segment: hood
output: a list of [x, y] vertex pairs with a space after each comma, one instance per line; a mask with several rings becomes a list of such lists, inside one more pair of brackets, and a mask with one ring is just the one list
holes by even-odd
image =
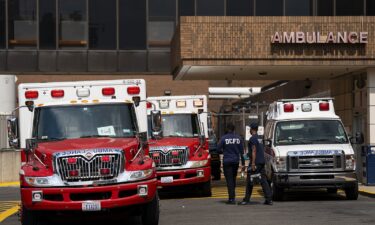
[[194, 152], [195, 152], [199, 145], [199, 140], [197, 137], [191, 138], [170, 137], [165, 137], [159, 140], [151, 140], [149, 143], [151, 152], [153, 148], [164, 147], [171, 146], [188, 147], [190, 151], [190, 158], [194, 156]]
[[335, 150], [344, 151], [346, 155], [347, 154], [355, 154], [351, 145], [347, 143], [348, 144], [318, 144], [298, 145], [294, 145], [276, 146], [275, 148], [280, 155], [281, 156], [286, 156], [289, 151], [305, 151], [324, 150]]

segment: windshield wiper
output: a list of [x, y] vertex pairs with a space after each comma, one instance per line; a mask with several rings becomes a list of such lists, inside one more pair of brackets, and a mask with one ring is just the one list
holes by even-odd
[[92, 138], [107, 137], [113, 137], [109, 135], [83, 135], [85, 136], [80, 136], [80, 138]]
[[315, 141], [318, 142], [328, 142], [341, 143], [345, 143], [345, 140], [335, 140], [337, 139], [333, 140], [333, 139], [322, 138], [320, 139], [313, 139], [310, 141], [315, 142]]
[[66, 138], [59, 138], [51, 137], [49, 138], [39, 138], [36, 140], [40, 142], [44, 142], [59, 141], [66, 140]]

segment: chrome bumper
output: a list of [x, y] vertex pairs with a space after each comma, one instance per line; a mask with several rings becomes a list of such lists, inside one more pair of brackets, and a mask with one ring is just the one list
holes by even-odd
[[346, 172], [324, 173], [279, 173], [275, 174], [276, 181], [277, 185], [281, 187], [312, 188], [318, 188], [329, 187], [342, 188], [353, 185], [353, 184], [357, 183], [357, 174], [353, 171], [351, 172]]

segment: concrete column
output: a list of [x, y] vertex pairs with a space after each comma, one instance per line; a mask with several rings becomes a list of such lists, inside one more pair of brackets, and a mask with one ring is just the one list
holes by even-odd
[[369, 68], [367, 71], [367, 89], [368, 87], [367, 94], [367, 139], [366, 137], [367, 143], [365, 144], [375, 145], [375, 68]]

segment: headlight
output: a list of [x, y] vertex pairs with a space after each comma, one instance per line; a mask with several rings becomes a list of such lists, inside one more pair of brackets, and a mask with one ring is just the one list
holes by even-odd
[[277, 172], [286, 172], [287, 170], [287, 168], [286, 157], [276, 157], [275, 160], [275, 164]]
[[202, 160], [198, 161], [190, 161], [192, 162], [191, 167], [192, 168], [204, 167], [208, 162], [208, 160]]
[[130, 178], [130, 180], [139, 180], [144, 179], [150, 177], [153, 173], [153, 169], [149, 169], [147, 170], [132, 171], [128, 171], [131, 173]]
[[39, 187], [44, 186], [49, 186], [50, 184], [49, 178], [43, 177], [26, 177], [24, 178], [27, 183], [31, 186], [35, 186]]
[[356, 168], [356, 163], [354, 155], [346, 155], [345, 158], [345, 169], [348, 170], [355, 170]]

